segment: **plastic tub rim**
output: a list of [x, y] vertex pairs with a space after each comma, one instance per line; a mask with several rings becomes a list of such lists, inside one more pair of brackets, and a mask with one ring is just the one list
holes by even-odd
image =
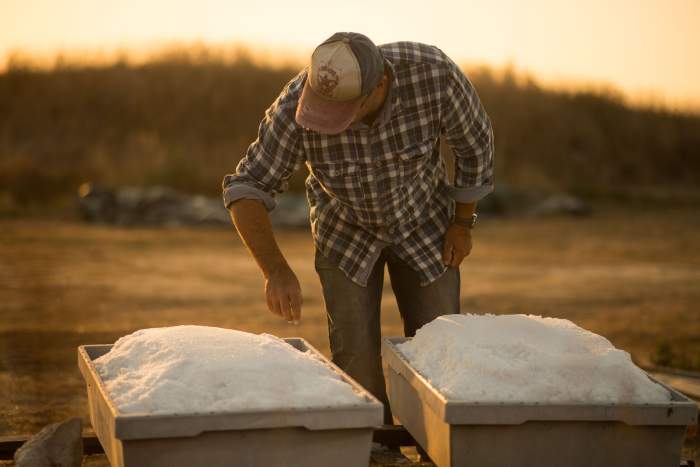
[[[329, 360], [303, 338], [292, 337], [282, 339], [299, 351], [307, 351], [326, 365], [354, 390], [365, 401], [352, 404], [312, 407], [253, 409], [234, 411], [214, 411], [174, 413], [122, 413], [114, 403], [104, 383], [98, 372], [88, 351], [101, 351], [112, 348], [113, 344], [82, 345], [78, 346], [78, 358], [79, 368], [86, 383], [95, 385], [99, 396], [107, 405], [117, 438], [121, 440], [155, 438], [173, 436], [195, 436], [205, 431], [244, 430], [246, 421], [255, 425], [251, 429], [266, 428], [283, 428], [296, 426], [314, 430], [374, 427], [380, 425], [383, 418], [383, 404], [358, 383]], [[157, 422], [160, 426], [172, 420], [187, 420], [192, 422], [178, 429], [150, 431], [147, 424]], [[222, 423], [223, 428], [209, 430], [203, 428], [209, 419], [224, 419], [229, 421]], [[332, 423], [325, 420], [335, 413], [349, 415]]]
[[[697, 416], [697, 408], [695, 402], [667, 385], [656, 380], [647, 374], [650, 380], [668, 390], [672, 398], [668, 403], [594, 403], [576, 402], [566, 403], [514, 402], [509, 401], [497, 402], [479, 402], [470, 400], [448, 399], [423, 375], [414, 368], [403, 353], [395, 345], [408, 341], [411, 337], [383, 337], [382, 342], [382, 357], [386, 361], [387, 366], [405, 378], [414, 389], [425, 396], [423, 401], [442, 419], [451, 423], [460, 424], [460, 415], [467, 410], [515, 409], [526, 410], [533, 406], [549, 411], [566, 410], [593, 411], [605, 413], [605, 409], [615, 409], [619, 411], [638, 411], [642, 409], [665, 411], [669, 417], [673, 411], [685, 411], [689, 417], [682, 417], [685, 421], [676, 424], [688, 424], [693, 422]], [[610, 421], [617, 420], [632, 424], [644, 425], [646, 423], [632, 423], [619, 417], [603, 418], [598, 415], [592, 415], [588, 419], [584, 415], [570, 420]], [[517, 420], [509, 423], [522, 423], [532, 420], [568, 420], [560, 417], [546, 418], [510, 417]]]

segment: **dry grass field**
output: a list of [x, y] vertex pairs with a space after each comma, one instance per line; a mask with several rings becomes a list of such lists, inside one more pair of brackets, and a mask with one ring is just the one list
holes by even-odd
[[[77, 415], [87, 420], [84, 386], [76, 365], [76, 345], [108, 343], [139, 328], [188, 324], [199, 324], [306, 338], [328, 355], [327, 330], [322, 298], [312, 259], [313, 245], [308, 231], [278, 232], [281, 247], [300, 278], [305, 298], [301, 324], [293, 327], [266, 311], [261, 274], [232, 229], [126, 229], [33, 219], [0, 221], [0, 435], [29, 434], [48, 423]], [[467, 313], [526, 313], [565, 318], [608, 338], [617, 346], [629, 351], [637, 362], [647, 362], [665, 341], [692, 366], [700, 364], [700, 210], [700, 206], [672, 207], [610, 204], [596, 207], [590, 218], [530, 218], [484, 219], [474, 232], [474, 251], [462, 266], [462, 312]], [[385, 336], [401, 334], [401, 324], [388, 280], [384, 295], [382, 318]]]

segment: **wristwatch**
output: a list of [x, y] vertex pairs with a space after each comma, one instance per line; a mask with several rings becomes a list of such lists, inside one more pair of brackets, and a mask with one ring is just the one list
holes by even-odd
[[474, 228], [475, 225], [477, 221], [477, 217], [478, 217], [476, 213], [473, 213], [470, 219], [461, 218], [456, 216], [453, 219], [452, 223], [460, 226], [469, 228], [470, 229]]

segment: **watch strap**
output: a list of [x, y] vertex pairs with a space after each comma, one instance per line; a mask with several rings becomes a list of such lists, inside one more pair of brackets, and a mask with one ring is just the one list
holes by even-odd
[[461, 218], [456, 216], [454, 217], [452, 222], [453, 224], [472, 229], [476, 223], [478, 217], [476, 213], [473, 213], [471, 217], [472, 218]]

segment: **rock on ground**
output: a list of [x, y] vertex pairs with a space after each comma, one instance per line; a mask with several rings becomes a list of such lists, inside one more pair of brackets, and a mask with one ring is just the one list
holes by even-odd
[[14, 459], [18, 467], [81, 467], [83, 453], [82, 436], [82, 420], [78, 418], [73, 418], [66, 421], [52, 424], [45, 427], [21, 446], [15, 453]]

